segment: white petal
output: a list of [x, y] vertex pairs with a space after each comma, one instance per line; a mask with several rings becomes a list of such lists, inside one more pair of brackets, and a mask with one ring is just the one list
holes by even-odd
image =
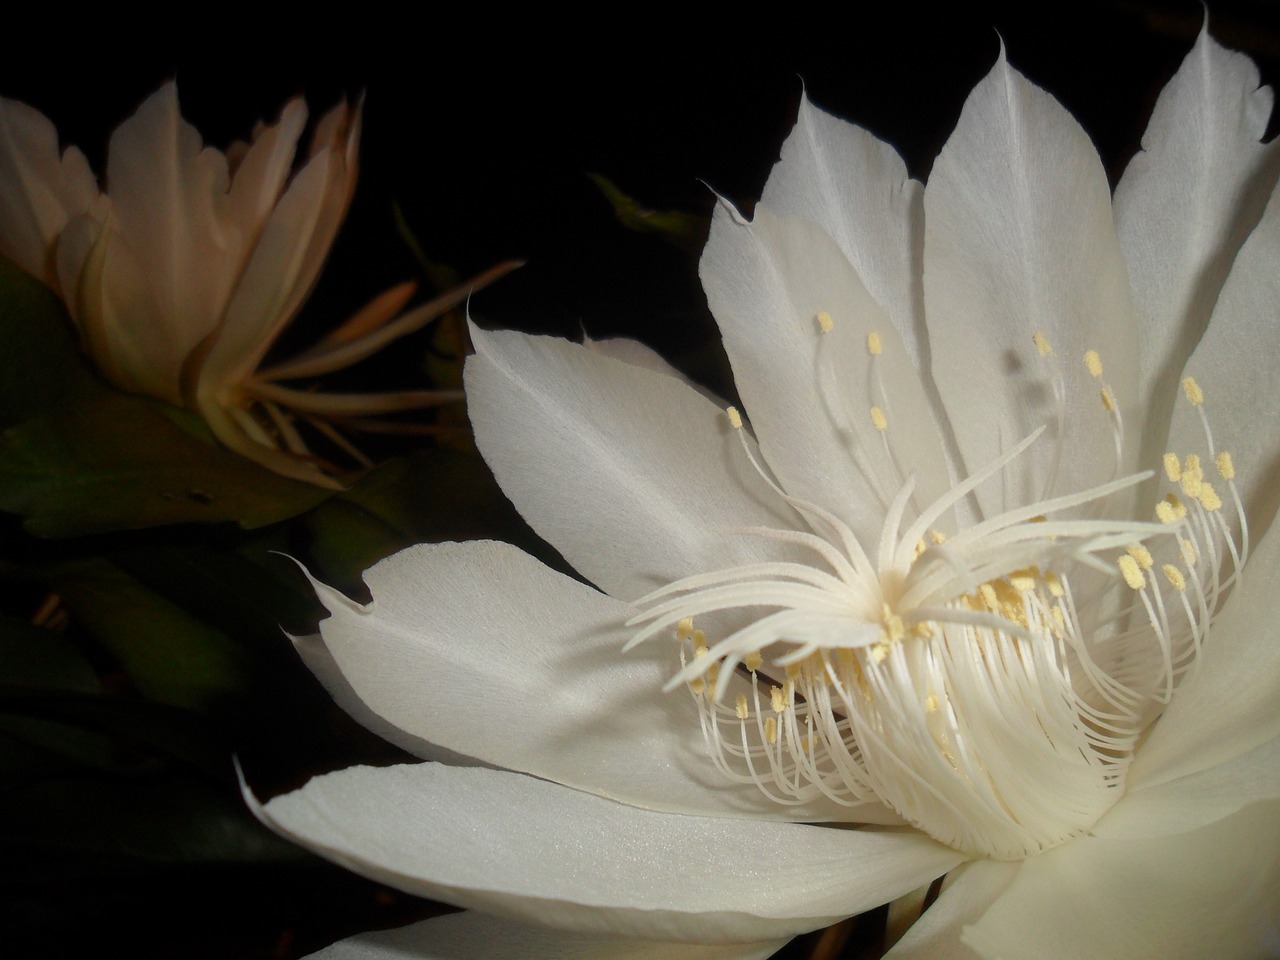
[[[1060, 375], [1064, 392], [1063, 426], [1038, 442], [1005, 484], [989, 483], [976, 491], [984, 511], [1041, 498], [1046, 489], [1070, 493], [1110, 479], [1115, 463], [1111, 425], [1083, 359], [1087, 350], [1098, 350], [1130, 433], [1137, 437], [1141, 427], [1136, 386], [1136, 320], [1130, 299], [1125, 268], [1112, 222], [1108, 183], [1094, 148], [1079, 126], [1055, 100], [1009, 67], [1002, 52], [997, 64], [968, 98], [955, 131], [934, 164], [925, 192], [925, 297], [933, 371], [969, 472], [981, 467], [1038, 428], [1055, 421], [1052, 379]], [[1032, 339], [1036, 330], [1045, 333], [1054, 353], [1042, 359]], [[1128, 443], [1129, 460], [1137, 451], [1137, 443]], [[1061, 461], [1054, 434], [1061, 438]]]
[[465, 364], [468, 409], [478, 446], [506, 494], [537, 533], [559, 550], [578, 572], [614, 596], [632, 600], [679, 577], [777, 554], [775, 548], [759, 539], [734, 533], [745, 526], [791, 527], [792, 522], [747, 460], [721, 409], [671, 377], [615, 360], [562, 340], [503, 331], [485, 331], [471, 328], [477, 351]]
[[1194, 675], [1186, 681], [1139, 750], [1129, 774], [1130, 789], [1158, 784], [1214, 767], [1280, 735], [1280, 627], [1280, 594], [1274, 582], [1280, 566], [1280, 530], [1272, 529], [1257, 548], [1221, 615], [1217, 618]]
[[695, 703], [684, 688], [663, 694], [662, 687], [680, 668], [675, 652], [658, 639], [623, 654], [622, 646], [635, 630], [622, 626], [635, 609], [547, 568], [515, 547], [491, 540], [416, 546], [383, 561], [365, 573], [374, 601], [366, 608], [317, 583], [317, 591], [333, 615], [320, 624], [325, 643], [354, 692], [379, 716], [407, 733], [485, 762], [529, 773], [638, 806], [699, 814], [805, 820], [886, 819], [887, 810], [842, 807], [825, 799], [791, 809], [772, 804], [754, 784], [729, 784], [707, 758]]
[[60, 232], [71, 218], [85, 212], [98, 195], [97, 184], [82, 153], [73, 147], [59, 156], [57, 132], [51, 122], [35, 109], [16, 101], [0, 98], [0, 252], [56, 290], [58, 286], [53, 260], [54, 245]]
[[831, 116], [802, 96], [796, 126], [782, 147], [780, 160], [773, 168], [760, 201], [779, 213], [796, 215], [816, 223], [835, 241], [874, 299], [886, 312], [911, 360], [918, 365], [922, 352], [917, 340], [923, 322], [922, 277], [923, 213], [921, 183], [908, 177], [905, 164], [891, 145], [884, 143], [865, 130]]
[[1107, 960], [1253, 960], [1280, 955], [1280, 804], [1260, 803], [1192, 833], [1154, 839], [1120, 840], [1082, 837], [1025, 862], [1011, 886], [979, 922], [965, 930], [964, 941], [986, 959], [1051, 960], [1073, 957]]
[[[1266, 529], [1280, 503], [1280, 485], [1274, 481], [1280, 466], [1280, 365], [1275, 360], [1280, 347], [1280, 324], [1276, 323], [1280, 292], [1280, 192], [1274, 193], [1263, 217], [1237, 257], [1213, 312], [1211, 323], [1184, 370], [1196, 378], [1205, 396], [1204, 410], [1209, 419], [1216, 446], [1231, 452], [1236, 468], [1236, 482], [1247, 509], [1254, 540]], [[1181, 454], [1207, 452], [1199, 412], [1178, 395], [1168, 448]]]
[[478, 763], [474, 759], [447, 749], [400, 729], [377, 714], [360, 698], [345, 677], [321, 636], [317, 635], [290, 638], [301, 658], [341, 709], [367, 729], [391, 743], [421, 759], [444, 762], [457, 766]]
[[[766, 460], [788, 493], [835, 510], [865, 543], [876, 543], [886, 510], [912, 471], [918, 483], [918, 503], [927, 504], [949, 486], [941, 443], [918, 374], [883, 309], [874, 301], [839, 248], [817, 225], [797, 217], [777, 215], [760, 203], [750, 223], [722, 203], [714, 215], [711, 234], [699, 268], [709, 303], [719, 323], [739, 391]], [[889, 423], [884, 433], [877, 429], [870, 411], [879, 407]], [[873, 356], [867, 344], [872, 332], [879, 336], [882, 352]], [[832, 330], [823, 333], [818, 315], [828, 315]]]
[[1274, 101], [1270, 88], [1260, 87], [1258, 70], [1247, 56], [1225, 50], [1208, 35], [1207, 18], [1196, 44], [1158, 99], [1139, 152], [1130, 163], [1116, 190], [1114, 201], [1117, 231], [1128, 263], [1135, 303], [1140, 315], [1141, 377], [1144, 402], [1168, 409], [1181, 368], [1202, 333], [1237, 252], [1259, 220], [1280, 171], [1280, 144], [1261, 144]]
[[[189, 353], [215, 328], [227, 302], [239, 268], [240, 237], [226, 228], [221, 212], [229, 182], [226, 158], [218, 151], [203, 147], [199, 133], [180, 116], [175, 85], [170, 81], [153, 94], [111, 136], [106, 181], [113, 211], [109, 229], [117, 233], [129, 256], [106, 258], [103, 284], [126, 321], [111, 325], [106, 332], [119, 345], [119, 353], [138, 358], [137, 365], [162, 381], [162, 390], [151, 391], [173, 402], [181, 402], [180, 373]], [[136, 268], [144, 282], [131, 275]]]
[[515, 919], [593, 933], [711, 942], [778, 939], [821, 926], [895, 897], [954, 867], [963, 857], [913, 831], [849, 830], [770, 822], [683, 816], [640, 810], [543, 781], [502, 771], [425, 764], [382, 768], [354, 768], [313, 779], [303, 788], [258, 807], [246, 790], [246, 799], [266, 824], [340, 864], [405, 891]]
[[599, 340], [584, 337], [583, 346], [590, 351], [601, 354], [631, 365], [672, 376], [701, 394], [722, 409], [727, 405], [723, 399], [718, 397], [712, 392], [693, 381], [650, 347], [634, 339], [618, 337]]
[[497, 960], [764, 960], [785, 945], [786, 939], [763, 943], [720, 945], [661, 942], [649, 940], [625, 939], [562, 931], [502, 920], [470, 910], [432, 918], [403, 928], [361, 934], [309, 955], [317, 960]]
[[977, 920], [1008, 887], [1018, 872], [1019, 863], [988, 860], [966, 864], [949, 875], [939, 898], [908, 930], [904, 937], [886, 956], [885, 960], [975, 960], [978, 956], [959, 941], [964, 926]]
[[1092, 830], [1096, 836], [1124, 838], [1158, 837], [1192, 830], [1230, 815], [1255, 801], [1280, 799], [1280, 736], [1217, 766], [1172, 780], [1131, 790]]

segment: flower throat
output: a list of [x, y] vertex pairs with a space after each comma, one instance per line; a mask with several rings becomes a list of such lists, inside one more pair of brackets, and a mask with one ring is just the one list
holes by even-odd
[[[874, 330], [865, 338], [874, 400], [861, 414], [872, 431], [852, 430], [854, 415], [834, 388], [823, 342], [836, 325], [828, 312], [816, 314], [815, 368], [826, 410], [855, 460], [882, 456], [899, 479], [872, 550], [832, 511], [786, 492], [758, 460], [738, 410], [728, 407], [727, 418], [753, 468], [803, 521], [796, 529], [753, 528], [739, 532], [775, 542], [782, 558], [681, 578], [643, 598], [629, 647], [666, 632], [678, 643], [680, 668], [666, 689], [684, 685], [695, 698], [710, 759], [729, 781], [754, 783], [777, 804], [801, 804], [822, 796], [847, 807], [879, 802], [941, 842], [975, 856], [1020, 860], [1087, 830], [1120, 797], [1135, 744], [1195, 665], [1221, 601], [1248, 556], [1248, 534], [1229, 452], [1215, 450], [1200, 386], [1188, 377], [1182, 390], [1203, 424], [1204, 454], [1168, 452], [1162, 462], [1167, 491], [1156, 500], [1152, 521], [1116, 519], [1155, 471], [1120, 476], [1123, 422], [1097, 351], [1083, 355], [1114, 440], [1112, 480], [1078, 492], [1051, 496], [1065, 452], [1057, 440], [1038, 499], [960, 525], [957, 508], [984, 483], [1019, 472], [1052, 425], [1060, 439], [1066, 407], [1066, 384], [1048, 339], [1038, 331], [1033, 339], [1052, 388], [1054, 419], [923, 507], [916, 502], [916, 477], [902, 472], [892, 441], [892, 405], [877, 368], [885, 340]], [[1238, 538], [1223, 512], [1224, 493], [1234, 508]], [[857, 440], [871, 433], [881, 446]]]

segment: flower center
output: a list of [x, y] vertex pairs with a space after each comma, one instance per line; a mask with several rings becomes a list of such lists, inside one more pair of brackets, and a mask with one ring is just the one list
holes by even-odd
[[[1221, 599], [1244, 563], [1249, 541], [1229, 453], [1215, 451], [1199, 386], [1188, 377], [1183, 391], [1201, 416], [1207, 453], [1235, 509], [1239, 543], [1199, 454], [1164, 456], [1164, 478], [1173, 489], [1157, 502], [1153, 521], [1112, 518], [1153, 472], [1124, 476], [1070, 495], [1051, 496], [961, 525], [956, 507], [982, 484], [1023, 467], [1049, 423], [921, 509], [915, 505], [915, 477], [907, 476], [888, 505], [874, 552], [833, 512], [787, 493], [757, 460], [737, 409], [726, 411], [744, 454], [777, 495], [804, 520], [794, 529], [755, 528], [743, 533], [774, 541], [780, 558], [687, 577], [644, 597], [632, 644], [673, 632], [682, 665], [667, 687], [686, 686], [696, 700], [710, 757], [728, 780], [753, 782], [778, 804], [799, 804], [823, 795], [842, 805], [881, 802], [936, 839], [974, 856], [1020, 860], [1086, 831], [1120, 797], [1135, 745], [1195, 663]], [[1101, 382], [1101, 411], [1112, 425], [1120, 465], [1121, 425], [1113, 393]], [[885, 403], [869, 407], [870, 424], [889, 441]], [[1102, 359], [1092, 350], [1083, 358], [1090, 375], [1102, 381]], [[1054, 449], [1044, 490], [1050, 492], [1063, 451]], [[1049, 342], [1036, 334], [1038, 353], [1053, 370]], [[874, 332], [866, 344], [874, 359], [884, 348]], [[832, 330], [826, 313], [816, 316], [820, 334]], [[1052, 380], [1060, 417], [1063, 379]]]

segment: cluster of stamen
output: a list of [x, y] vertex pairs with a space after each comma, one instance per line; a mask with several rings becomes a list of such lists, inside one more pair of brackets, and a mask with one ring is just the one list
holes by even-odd
[[[1234, 529], [1197, 453], [1165, 455], [1164, 474], [1173, 489], [1158, 501], [1153, 522], [1106, 518], [1108, 501], [1153, 479], [1153, 471], [1118, 477], [1123, 429], [1118, 405], [1096, 350], [1083, 356], [1116, 443], [1113, 479], [1077, 493], [1052, 495], [1062, 451], [1055, 448], [1041, 499], [959, 526], [955, 508], [986, 481], [1012, 468], [1053, 424], [1048, 424], [931, 503], [914, 509], [915, 479], [908, 474], [888, 502], [878, 547], [870, 552], [834, 512], [785, 492], [755, 457], [738, 410], [726, 411], [744, 455], [777, 496], [805, 520], [803, 529], [755, 528], [744, 533], [776, 541], [784, 558], [686, 577], [643, 598], [632, 645], [672, 631], [681, 663], [668, 688], [685, 684], [696, 700], [710, 757], [727, 779], [754, 783], [779, 804], [802, 804], [820, 797], [851, 807], [881, 802], [944, 843], [981, 856], [1019, 859], [1086, 831], [1117, 798], [1134, 745], [1196, 661], [1222, 597], [1243, 566], [1249, 547], [1230, 454], [1215, 450], [1198, 384], [1185, 380], [1186, 400], [1200, 412], [1208, 457], [1235, 508]], [[890, 440], [889, 396], [875, 369], [885, 341], [876, 331], [866, 337], [875, 400], [868, 415], [897, 471]], [[1034, 343], [1052, 376], [1060, 447], [1066, 388], [1047, 338], [1037, 332]], [[815, 316], [819, 337], [835, 329], [830, 313]], [[834, 400], [827, 412], [841, 428], [850, 418]], [[856, 463], [869, 455], [861, 449], [849, 451]]]

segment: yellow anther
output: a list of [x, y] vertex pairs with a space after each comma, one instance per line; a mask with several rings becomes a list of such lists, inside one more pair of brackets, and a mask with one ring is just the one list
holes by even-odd
[[1206, 481], [1201, 484], [1201, 488], [1197, 499], [1205, 510], [1212, 512], [1221, 509], [1223, 504], [1220, 498], [1210, 483]]
[[887, 429], [887, 419], [882, 409], [877, 406], [872, 406], [870, 410], [871, 421], [876, 430], [883, 432]]
[[1062, 607], [1059, 603], [1051, 609], [1051, 613], [1059, 631], [1065, 631], [1065, 615]]
[[1103, 387], [1100, 391], [1100, 399], [1103, 406], [1108, 412], [1114, 412], [1116, 408], [1116, 403], [1114, 395], [1109, 387]]
[[881, 354], [883, 348], [881, 338], [878, 332], [874, 330], [868, 333], [867, 340], [867, 345], [868, 353], [873, 356], [877, 356]]
[[695, 645], [698, 655], [704, 655], [706, 650], [706, 632], [700, 629], [694, 629], [691, 634], [691, 638]]
[[1041, 331], [1035, 331], [1033, 338], [1037, 351], [1041, 357], [1051, 354], [1053, 350], [1045, 334]]
[[924, 539], [922, 538], [916, 542], [913, 552], [913, 559], [918, 559], [927, 549], [927, 545]]
[[754, 673], [759, 670], [763, 663], [763, 656], [757, 651], [749, 654], [744, 660], [744, 664], [750, 672]]
[[746, 694], [738, 693], [736, 700], [736, 713], [739, 720], [746, 720], [750, 716]]
[[1171, 483], [1177, 483], [1181, 478], [1182, 472], [1181, 463], [1176, 453], [1169, 452], [1164, 454], [1163, 459], [1163, 464], [1166, 475], [1168, 479]]
[[1193, 543], [1189, 540], [1180, 538], [1179, 541], [1180, 552], [1184, 561], [1188, 567], [1194, 566], [1198, 559], [1197, 551]]
[[687, 617], [678, 622], [676, 628], [676, 639], [681, 642], [689, 640], [693, 633], [693, 617]]
[[[701, 659], [707, 657], [709, 653], [708, 647], [703, 643], [699, 642], [695, 649], [695, 658]], [[697, 634], [703, 631], [695, 631], [695, 639]]]
[[913, 631], [915, 635], [921, 638], [927, 638], [932, 637], [935, 633], [935, 629], [933, 623], [929, 621], [919, 621], [913, 625]]
[[735, 430], [741, 429], [743, 425], [743, 421], [740, 413], [736, 407], [731, 406], [726, 409], [726, 413], [731, 427]]
[[1189, 376], [1183, 379], [1182, 384], [1185, 394], [1189, 402], [1194, 406], [1198, 406], [1204, 403], [1204, 394], [1194, 377]]
[[1118, 561], [1119, 569], [1127, 585], [1135, 591], [1143, 589], [1146, 585], [1146, 579], [1137, 562], [1130, 555], [1122, 555]]
[[826, 311], [820, 311], [815, 318], [821, 332], [825, 334], [830, 332], [833, 328], [834, 324], [831, 315]]
[[1098, 352], [1094, 350], [1088, 350], [1084, 356], [1084, 362], [1091, 376], [1096, 378], [1101, 376], [1103, 372], [1103, 366]]
[[1137, 563], [1144, 570], [1148, 570], [1152, 568], [1154, 563], [1151, 553], [1143, 544], [1135, 543], [1126, 548], [1127, 552]]
[[1229, 452], [1225, 451], [1218, 452], [1215, 462], [1220, 476], [1225, 480], [1232, 480], [1235, 475], [1235, 470], [1232, 458]]
[[1191, 453], [1185, 458], [1180, 485], [1184, 493], [1189, 497], [1195, 498], [1199, 496], [1201, 484], [1204, 475], [1199, 456]]
[[1174, 524], [1178, 522], [1178, 518], [1174, 509], [1170, 503], [1166, 500], [1161, 500], [1156, 504], [1155, 511], [1158, 520], [1163, 523], [1168, 524]]
[[713, 661], [707, 666], [705, 673], [705, 678], [708, 684], [715, 684], [718, 678], [719, 668], [719, 662]]
[[1036, 586], [1036, 581], [1034, 577], [1027, 575], [1011, 575], [1009, 581], [1013, 588], [1021, 593], [1033, 591]]
[[1044, 575], [1044, 580], [1047, 585], [1049, 592], [1053, 597], [1058, 598], [1063, 596], [1065, 592], [1063, 587], [1059, 579], [1056, 574], [1049, 572]]
[[771, 716], [765, 719], [764, 724], [764, 733], [766, 742], [770, 744], [776, 743], [778, 734], [777, 725], [777, 720]]
[[1178, 520], [1186, 519], [1187, 514], [1187, 509], [1179, 497], [1174, 493], [1171, 492], [1166, 495], [1165, 500], [1170, 503]]
[[890, 645], [882, 641], [872, 646], [871, 651], [871, 657], [874, 663], [878, 664], [884, 661], [887, 657], [889, 653]]
[[771, 707], [774, 713], [779, 714], [783, 713], [786, 708], [786, 701], [783, 688], [776, 686], [772, 686], [770, 690], [771, 702]]
[[929, 693], [927, 696], [924, 704], [926, 712], [930, 714], [935, 713], [939, 710], [939, 702], [937, 698], [933, 693]]
[[1178, 591], [1184, 591], [1186, 587], [1186, 581], [1182, 573], [1176, 567], [1171, 564], [1164, 564], [1161, 569], [1170, 584]]
[[703, 677], [699, 676], [689, 681], [688, 686], [692, 693], [699, 696], [705, 692], [706, 688], [706, 682]]
[[946, 535], [940, 531], [935, 529], [930, 531], [930, 538], [935, 545], [941, 545], [947, 540]]
[[982, 600], [988, 609], [995, 613], [999, 608], [999, 601], [994, 587], [989, 583], [984, 583], [980, 585], [979, 590]]

